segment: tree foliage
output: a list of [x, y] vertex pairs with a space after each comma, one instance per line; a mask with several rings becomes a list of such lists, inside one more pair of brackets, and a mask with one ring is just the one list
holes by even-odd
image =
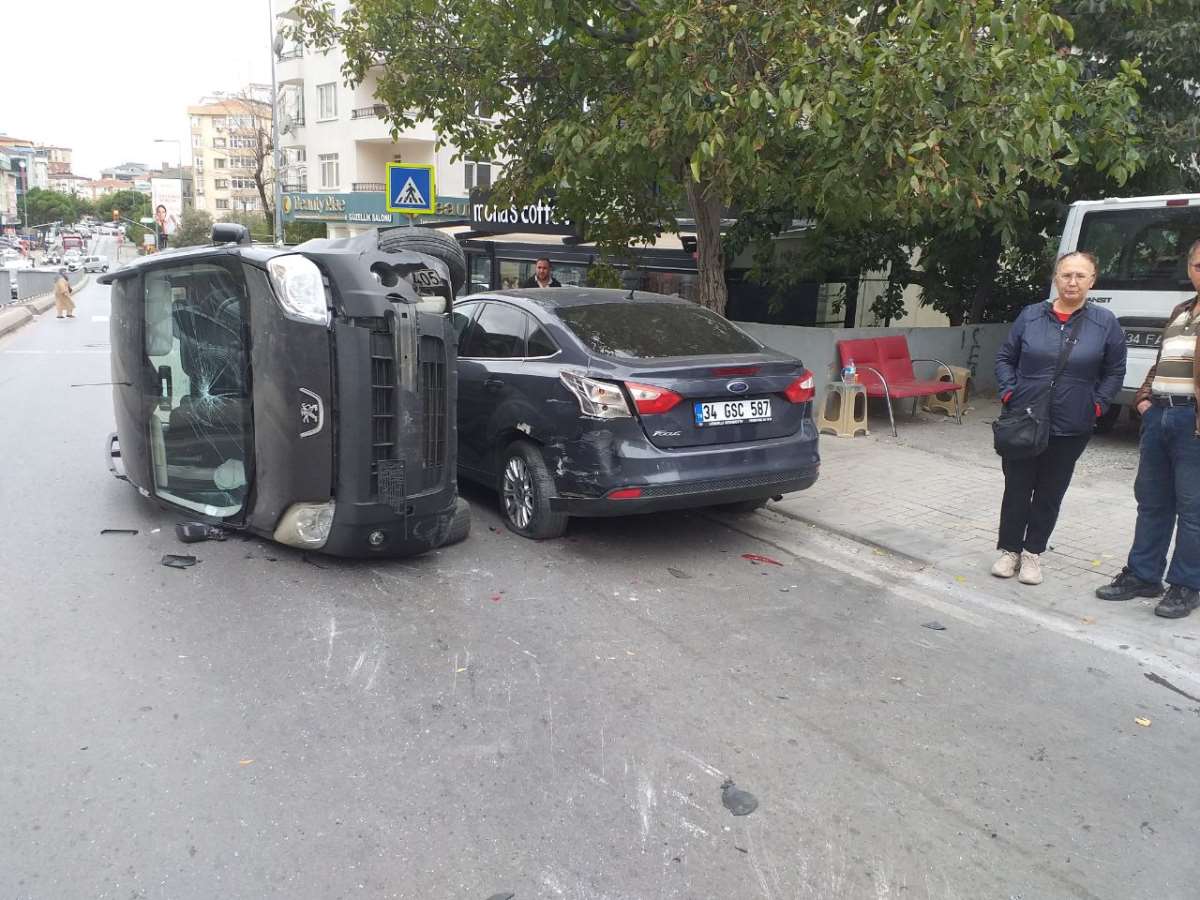
[[[397, 131], [430, 118], [443, 139], [474, 158], [511, 160], [498, 186], [524, 201], [552, 191], [560, 208], [601, 244], [619, 246], [675, 230], [675, 212], [686, 205], [696, 219], [702, 303], [722, 311], [725, 303], [720, 216], [730, 207], [786, 206], [848, 227], [881, 219], [913, 226], [939, 216], [967, 223], [1000, 219], [1026, 202], [1029, 183], [1056, 184], [1065, 168], [1084, 158], [1118, 174], [1135, 169], [1139, 159], [1127, 115], [1135, 102], [1136, 64], [1124, 63], [1109, 77], [1084, 80], [1082, 60], [1060, 49], [1072, 39], [1071, 25], [1054, 13], [1050, 0], [886, 0], [875, 6], [841, 0], [802, 4], [791, 0], [611, 0], [585, 3], [575, 0], [355, 0], [340, 18], [326, 0], [299, 0], [297, 37], [320, 47], [343, 46], [348, 80], [360, 83], [373, 68], [378, 78], [377, 94]], [[505, 113], [495, 120], [477, 116], [480, 103]]]
[[29, 190], [22, 201], [22, 214], [24, 214], [26, 203], [28, 211], [28, 225], [33, 226], [60, 221], [66, 224], [74, 224], [83, 212], [78, 198], [73, 195], [34, 187]]
[[212, 216], [206, 211], [197, 209], [188, 209], [183, 211], [180, 225], [170, 239], [170, 247], [183, 247], [207, 245], [211, 243], [213, 222]]

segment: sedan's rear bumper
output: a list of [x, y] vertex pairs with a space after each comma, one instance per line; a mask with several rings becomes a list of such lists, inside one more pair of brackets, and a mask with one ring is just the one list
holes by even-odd
[[574, 516], [606, 517], [711, 506], [750, 500], [764, 499], [808, 488], [818, 479], [819, 463], [806, 469], [773, 476], [761, 476], [754, 478], [733, 478], [717, 481], [695, 482], [677, 482], [673, 484], [642, 488], [642, 495], [636, 498], [617, 500], [605, 498], [562, 496], [550, 499], [551, 509]]
[[[663, 450], [647, 442], [639, 426], [627, 427], [614, 423], [586, 428], [575, 440], [542, 447], [548, 470], [554, 475], [557, 496], [550, 501], [554, 510], [580, 516], [608, 516], [715, 505], [767, 498], [808, 488], [817, 480], [820, 464], [817, 429], [807, 416], [797, 433], [784, 437], [746, 443]], [[637, 490], [639, 494], [629, 499], [609, 499], [611, 492]]]

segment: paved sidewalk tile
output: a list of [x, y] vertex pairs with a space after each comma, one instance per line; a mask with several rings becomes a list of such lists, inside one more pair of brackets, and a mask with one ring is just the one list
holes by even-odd
[[[870, 437], [847, 439], [822, 437], [822, 470], [814, 487], [771, 506], [776, 511], [933, 566], [956, 577], [987, 575], [994, 558], [1004, 475], [991, 446], [990, 415], [995, 415], [995, 402], [979, 401], [980, 408], [969, 411], [973, 419], [962, 426], [920, 417], [898, 419], [899, 439], [877, 429]], [[1042, 564], [1047, 576], [1040, 595], [1091, 593], [1119, 572], [1125, 560], [1137, 513], [1131, 486], [1137, 463], [1136, 437], [1128, 434], [1105, 442], [1096, 439], [1082, 458]], [[984, 578], [983, 586], [1002, 580]]]

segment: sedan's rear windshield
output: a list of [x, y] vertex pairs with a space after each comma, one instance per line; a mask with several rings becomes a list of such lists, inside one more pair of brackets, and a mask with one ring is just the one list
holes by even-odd
[[629, 302], [559, 308], [556, 315], [590, 350], [605, 356], [643, 359], [701, 355], [722, 355], [758, 352], [762, 346], [727, 320], [704, 308], [688, 304]]

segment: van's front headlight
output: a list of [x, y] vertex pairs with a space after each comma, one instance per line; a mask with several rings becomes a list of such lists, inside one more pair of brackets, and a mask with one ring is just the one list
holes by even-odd
[[294, 318], [317, 324], [328, 325], [329, 315], [322, 275], [318, 266], [306, 257], [298, 254], [276, 256], [268, 261], [267, 268], [277, 297], [286, 314]]
[[288, 508], [281, 518], [273, 536], [276, 541], [283, 544], [304, 549], [321, 549], [327, 541], [334, 521], [335, 503], [332, 499], [325, 503], [297, 503]]

